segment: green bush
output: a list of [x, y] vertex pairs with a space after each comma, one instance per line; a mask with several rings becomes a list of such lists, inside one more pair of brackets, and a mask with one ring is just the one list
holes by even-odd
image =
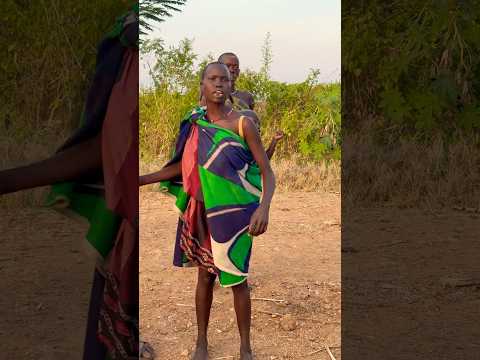
[[[341, 98], [340, 83], [320, 84], [318, 80], [319, 72], [314, 69], [305, 81], [295, 84], [287, 84], [271, 80], [268, 75], [271, 56], [268, 40], [263, 50], [264, 65], [259, 72], [247, 69], [242, 72], [237, 82], [237, 88], [249, 91], [253, 94], [256, 102], [255, 109], [261, 121], [262, 137], [266, 146], [276, 130], [283, 130], [286, 135], [277, 150], [276, 157], [287, 158], [300, 156], [308, 160], [319, 161], [334, 159], [340, 159]], [[151, 75], [154, 83], [152, 87], [140, 90], [140, 136], [141, 158], [147, 162], [153, 159], [168, 157], [172, 149], [181, 118], [198, 103], [199, 91], [199, 74], [204, 65], [214, 58], [203, 59], [197, 67], [193, 61], [199, 57], [192, 51], [192, 40], [185, 39], [178, 45], [166, 49], [161, 40], [152, 40], [144, 42], [141, 49], [143, 56], [154, 56], [155, 62], [151, 68]]]
[[440, 133], [449, 142], [480, 129], [480, 108], [478, 101], [480, 86], [480, 58], [475, 55], [480, 49], [480, 4], [476, 2], [432, 0], [413, 3], [405, 0], [391, 2], [371, 1], [349, 2], [342, 8], [342, 68], [343, 88], [348, 99], [344, 115], [348, 120], [345, 129], [355, 131], [365, 125], [372, 125], [378, 129], [397, 130], [409, 139], [430, 142]]

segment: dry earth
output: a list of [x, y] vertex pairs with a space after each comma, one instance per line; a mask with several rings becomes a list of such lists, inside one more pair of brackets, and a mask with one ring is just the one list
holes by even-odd
[[[269, 229], [266, 234], [256, 238], [252, 255], [249, 281], [252, 288], [252, 338], [256, 359], [330, 359], [323, 345], [328, 345], [336, 359], [340, 359], [340, 196], [335, 194], [290, 192], [276, 194], [272, 206]], [[171, 199], [162, 194], [142, 191], [140, 211], [140, 329], [143, 340], [150, 342], [154, 348], [158, 359], [188, 359], [192, 353], [196, 330], [194, 296], [196, 268], [175, 268], [171, 265], [177, 218]], [[238, 359], [239, 337], [237, 330], [231, 290], [217, 287], [215, 291], [209, 331], [210, 359]], [[279, 302], [260, 300], [254, 300], [262, 298], [284, 300]]]
[[1, 209], [0, 224], [0, 279], [2, 296], [0, 298], [0, 330], [2, 359], [30, 359], [34, 360], [81, 359], [82, 355], [89, 298], [94, 266], [93, 260], [84, 253], [86, 226], [56, 212], [45, 208], [19, 208], [8, 212]]

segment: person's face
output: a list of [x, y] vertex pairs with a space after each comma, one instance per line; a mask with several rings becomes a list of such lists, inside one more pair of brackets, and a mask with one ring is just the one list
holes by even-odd
[[231, 75], [231, 78], [234, 83], [238, 77], [240, 72], [239, 65], [239, 61], [237, 57], [231, 55], [227, 55], [222, 58], [222, 63], [224, 63], [227, 67]]
[[231, 91], [231, 83], [230, 74], [225, 65], [217, 64], [208, 66], [201, 84], [201, 90], [204, 97], [207, 101], [215, 103], [224, 103], [229, 96]]

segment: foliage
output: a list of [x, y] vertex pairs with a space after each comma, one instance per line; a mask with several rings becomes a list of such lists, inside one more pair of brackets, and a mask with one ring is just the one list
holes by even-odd
[[177, 48], [171, 47], [166, 50], [161, 39], [145, 40], [141, 48], [144, 55], [151, 53], [155, 56], [156, 61], [150, 71], [153, 81], [156, 87], [164, 87], [169, 91], [183, 93], [193, 86], [193, 82], [198, 83], [195, 78], [190, 75], [194, 72], [194, 62], [198, 57], [193, 53], [192, 40], [186, 39], [182, 40]]
[[[247, 69], [241, 73], [237, 83], [237, 88], [249, 91], [253, 94], [256, 102], [255, 109], [261, 120], [261, 129], [263, 141], [267, 147], [275, 130], [283, 130], [286, 135], [277, 149], [276, 157], [287, 158], [299, 155], [306, 159], [317, 161], [340, 158], [340, 131], [341, 117], [340, 84], [319, 84], [319, 70], [312, 70], [306, 81], [296, 84], [288, 84], [270, 80], [269, 71], [272, 60], [270, 37], [268, 33], [262, 50], [263, 66], [259, 72]], [[159, 157], [166, 158], [172, 149], [179, 123], [183, 116], [198, 103], [199, 89], [199, 74], [204, 65], [214, 58], [210, 57], [195, 65], [198, 56], [192, 51], [192, 40], [185, 39], [179, 45], [165, 49], [161, 40], [146, 41], [142, 49], [143, 56], [154, 55], [156, 61], [150, 69], [150, 74], [154, 81], [154, 87], [141, 90], [140, 99], [140, 137], [141, 157], [147, 161]]]
[[165, 17], [171, 17], [173, 11], [180, 11], [179, 7], [185, 4], [187, 0], [140, 0], [140, 19], [139, 23], [140, 27], [140, 35], [145, 35], [148, 31], [152, 31], [153, 29], [152, 23], [165, 21]]
[[90, 2], [81, 2], [70, 0], [45, 0], [32, 2], [7, 0], [2, 3], [1, 21], [3, 30], [0, 34], [1, 44], [7, 44], [0, 69], [0, 82], [1, 86], [0, 133], [7, 136], [17, 144], [38, 142], [48, 144], [49, 150], [53, 150], [74, 127], [78, 126], [87, 87], [95, 69], [96, 48], [103, 35], [111, 29], [117, 17], [123, 14], [131, 7], [131, 3], [119, 1], [105, 0]]
[[416, 1], [416, 6], [411, 1], [401, 0], [390, 2], [372, 1], [350, 2], [342, 7], [342, 68], [343, 90], [348, 99], [344, 113], [346, 130], [354, 130], [365, 125], [373, 126], [378, 129], [393, 129], [421, 141], [431, 141], [439, 131], [445, 139], [452, 141], [460, 134], [467, 134], [480, 129], [480, 108], [478, 101], [480, 86], [480, 57], [474, 56], [480, 48], [480, 6], [478, 2], [453, 1], [449, 0], [435, 1]]
[[[112, 28], [116, 19], [130, 9], [134, 1], [102, 0], [93, 1], [53, 0], [27, 1], [22, 0], [6, 0], [2, 2], [0, 41], [2, 45], [2, 59], [0, 69], [0, 169], [24, 165], [30, 162], [47, 158], [58, 148], [79, 124], [87, 90], [94, 72], [98, 45], [103, 36]], [[43, 204], [46, 188], [37, 188], [0, 197], [0, 208], [15, 208], [19, 206]]]

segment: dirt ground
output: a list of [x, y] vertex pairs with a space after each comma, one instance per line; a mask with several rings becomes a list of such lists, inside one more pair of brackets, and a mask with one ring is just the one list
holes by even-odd
[[[253, 320], [252, 339], [258, 359], [286, 359], [310, 354], [307, 359], [329, 359], [322, 346], [327, 343], [338, 360], [340, 356], [340, 211], [338, 195], [305, 193], [276, 194], [273, 204], [270, 230], [266, 235], [257, 238], [251, 263], [251, 274], [252, 297], [285, 300], [281, 302], [253, 300]], [[0, 260], [0, 275], [2, 286], [0, 301], [0, 329], [2, 358], [15, 359], [81, 359], [93, 265], [84, 250], [86, 226], [49, 209], [39, 208], [23, 208], [17, 210], [1, 211], [0, 226], [0, 242], [2, 249]], [[162, 194], [142, 192], [141, 205], [141, 334], [155, 346], [159, 359], [182, 359], [186, 350], [191, 351], [194, 340], [195, 326], [193, 303], [195, 269], [178, 269], [171, 266], [176, 219], [171, 200]], [[212, 359], [237, 354], [238, 342], [231, 291], [219, 288], [215, 292], [210, 333]], [[294, 331], [284, 330], [280, 324], [283, 314], [291, 314], [296, 322]], [[262, 312], [281, 314], [273, 315]]]
[[[343, 212], [343, 283], [342, 350], [344, 358], [378, 358], [380, 353], [384, 359], [478, 359], [480, 328], [478, 324], [480, 277], [479, 213], [450, 210], [429, 212], [412, 209], [376, 208], [354, 213]], [[252, 297], [285, 300], [281, 302], [253, 300], [253, 345], [258, 359], [329, 359], [322, 346], [328, 345], [336, 359], [340, 359], [340, 199], [338, 195], [314, 193], [275, 194], [269, 232], [256, 239], [251, 265]], [[0, 281], [2, 292], [0, 299], [0, 348], [3, 359], [81, 359], [93, 264], [83, 251], [86, 227], [51, 210], [39, 208], [0, 212]], [[188, 359], [195, 339], [195, 322], [193, 294], [195, 285], [195, 269], [179, 269], [171, 266], [176, 220], [171, 199], [157, 193], [141, 193], [141, 294], [141, 336], [155, 347], [159, 359]], [[210, 333], [211, 359], [236, 359], [239, 342], [230, 290], [218, 288], [215, 292]], [[290, 314], [297, 324], [283, 320], [285, 314]]]
[[86, 226], [49, 209], [41, 208], [23, 208], [9, 211], [0, 210], [0, 279], [2, 296], [0, 296], [0, 346], [2, 359], [30, 359], [34, 360], [81, 359], [93, 269], [93, 259], [87, 257], [84, 250]]
[[[276, 193], [272, 206], [269, 231], [254, 241], [249, 280], [252, 290], [252, 344], [257, 359], [330, 359], [323, 345], [327, 345], [336, 359], [341, 359], [340, 346], [340, 197], [337, 193]], [[141, 192], [140, 207], [140, 338], [151, 343], [159, 359], [188, 359], [192, 353], [196, 332], [194, 297], [196, 268], [173, 268], [172, 262], [177, 216], [173, 208], [173, 200], [162, 194], [151, 192]], [[239, 339], [234, 310], [231, 290], [216, 287], [209, 330], [210, 359], [238, 359]], [[260, 300], [273, 299], [278, 301]]]
[[475, 360], [480, 358], [480, 327], [477, 322], [480, 315], [480, 264], [478, 257], [480, 246], [478, 239], [480, 232], [480, 213], [450, 209], [434, 210], [402, 209], [391, 207], [362, 209], [357, 207], [352, 213], [347, 207], [342, 213], [342, 348], [344, 359], [387, 359], [398, 360], [425, 359], [448, 360], [452, 359]]

